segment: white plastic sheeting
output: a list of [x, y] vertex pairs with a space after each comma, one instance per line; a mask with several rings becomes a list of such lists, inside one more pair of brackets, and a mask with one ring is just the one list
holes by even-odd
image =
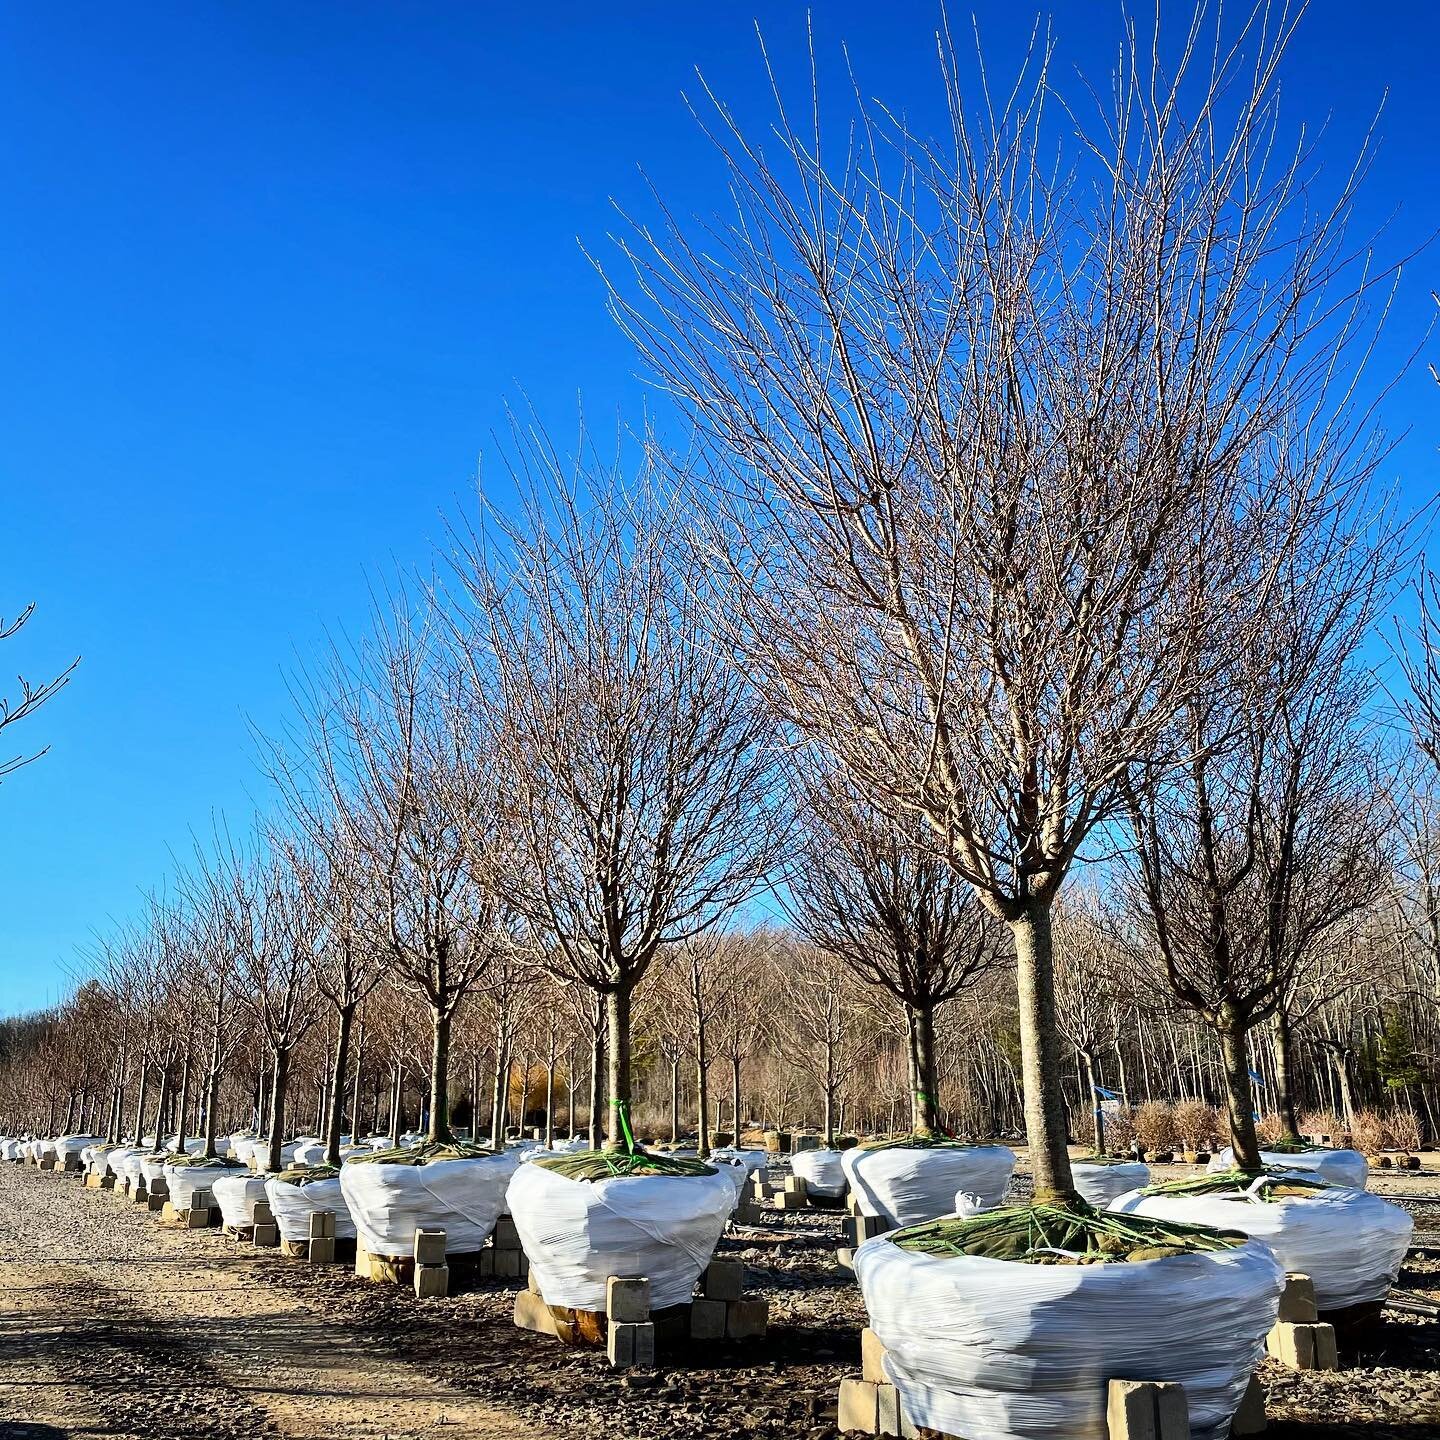
[[124, 1162], [133, 1157], [137, 1158], [145, 1152], [133, 1146], [123, 1145], [105, 1153], [103, 1158], [105, 1169], [119, 1180], [125, 1176]]
[[[298, 1166], [316, 1166], [325, 1164], [326, 1142], [317, 1140], [298, 1144], [294, 1152], [293, 1163]], [[372, 1153], [372, 1147], [367, 1144], [356, 1145], [344, 1139], [340, 1147], [340, 1156], [342, 1164], [351, 1155]]]
[[329, 1211], [334, 1213], [336, 1239], [351, 1240], [357, 1237], [356, 1224], [345, 1201], [339, 1176], [315, 1180], [299, 1185], [273, 1176], [265, 1182], [265, 1192], [268, 1198], [283, 1240], [290, 1241], [308, 1241], [310, 1234], [310, 1216], [316, 1212]]
[[79, 1157], [86, 1147], [102, 1142], [103, 1137], [91, 1135], [67, 1135], [57, 1139], [54, 1143], [57, 1159], [62, 1162], [71, 1157]]
[[731, 1147], [718, 1147], [711, 1150], [711, 1157], [742, 1163], [748, 1175], [757, 1173], [763, 1176], [767, 1169], [770, 1157], [764, 1150], [760, 1150]]
[[447, 1254], [470, 1254], [482, 1248], [504, 1208], [505, 1190], [510, 1178], [520, 1167], [519, 1158], [509, 1153], [491, 1156], [437, 1161], [421, 1165], [354, 1162], [341, 1167], [341, 1187], [362, 1248], [375, 1255], [396, 1256], [412, 1255], [414, 1231], [419, 1228], [441, 1228], [447, 1232]]
[[1077, 1191], [1088, 1203], [1097, 1208], [1108, 1208], [1111, 1201], [1128, 1191], [1141, 1188], [1150, 1183], [1150, 1169], [1145, 1163], [1137, 1161], [1102, 1164], [1080, 1160], [1072, 1162], [1072, 1173]]
[[847, 1184], [843, 1164], [843, 1151], [829, 1149], [814, 1149], [793, 1154], [791, 1160], [792, 1172], [805, 1180], [808, 1192], [829, 1199], [839, 1199], [844, 1196]]
[[223, 1224], [237, 1228], [250, 1226], [253, 1222], [253, 1206], [255, 1202], [266, 1198], [266, 1179], [242, 1171], [229, 1171], [213, 1179], [210, 1188], [221, 1213]]
[[984, 1206], [998, 1205], [1005, 1195], [1016, 1161], [1015, 1153], [1003, 1145], [909, 1147], [902, 1145], [875, 1149], [854, 1148], [843, 1152], [843, 1171], [861, 1215], [881, 1216], [892, 1226], [912, 1225], [953, 1213], [954, 1196], [959, 1190], [975, 1195]]
[[142, 1163], [149, 1152], [141, 1149], [133, 1149], [121, 1153], [119, 1160], [112, 1158], [111, 1163], [112, 1170], [123, 1178], [131, 1189], [135, 1188], [136, 1184], [144, 1179]]
[[1135, 1190], [1119, 1197], [1108, 1207], [1116, 1212], [1142, 1214], [1239, 1231], [1268, 1244], [1285, 1271], [1307, 1273], [1313, 1280], [1318, 1308], [1327, 1311], [1383, 1300], [1398, 1275], [1411, 1235], [1413, 1220], [1403, 1209], [1367, 1192], [1338, 1186], [1304, 1196], [1263, 1202], [1254, 1197], [1269, 1177], [1261, 1176], [1247, 1191], [1183, 1195], [1145, 1195]]
[[160, 1154], [153, 1152], [143, 1152], [140, 1158], [140, 1172], [143, 1174], [148, 1190], [158, 1178], [163, 1178], [165, 1166], [168, 1161], [168, 1155]]
[[1107, 1379], [1114, 1377], [1176, 1381], [1184, 1385], [1194, 1440], [1222, 1440], [1264, 1350], [1264, 1337], [1276, 1318], [1285, 1273], [1269, 1249], [1253, 1241], [1228, 1251], [1136, 1262], [1074, 1266], [1040, 1266], [975, 1257], [939, 1257], [906, 1253], [883, 1235], [860, 1246], [853, 1262], [873, 1328], [887, 1349], [885, 1368], [912, 1423], [948, 1434], [999, 1440], [1104, 1440]]
[[0, 1142], [0, 1158], [11, 1161], [15, 1161], [21, 1157], [21, 1143], [18, 1139], [8, 1138]]
[[213, 1190], [214, 1181], [228, 1175], [238, 1175], [239, 1171], [228, 1165], [194, 1166], [178, 1166], [167, 1163], [164, 1170], [170, 1202], [178, 1210], [190, 1210], [193, 1194], [199, 1190]]
[[610, 1178], [593, 1182], [571, 1180], [541, 1165], [523, 1165], [509, 1184], [507, 1203], [530, 1264], [531, 1275], [547, 1304], [591, 1310], [604, 1310], [608, 1277], [649, 1277], [652, 1309], [690, 1302], [697, 1279], [710, 1261], [737, 1196], [729, 1167], [698, 1176], [642, 1175]]
[[[1261, 1151], [1261, 1160], [1264, 1165], [1313, 1176], [1331, 1184], [1365, 1190], [1368, 1180], [1368, 1161], [1361, 1153], [1351, 1149], [1316, 1149], [1297, 1153]], [[1219, 1173], [1233, 1169], [1235, 1164], [1233, 1148], [1227, 1147], [1213, 1156], [1207, 1166], [1208, 1172]]]

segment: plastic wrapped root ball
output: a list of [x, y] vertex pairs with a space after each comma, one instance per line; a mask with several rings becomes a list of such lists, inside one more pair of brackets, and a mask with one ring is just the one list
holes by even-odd
[[1107, 1208], [1112, 1200], [1128, 1191], [1146, 1186], [1150, 1181], [1150, 1171], [1148, 1165], [1138, 1161], [1108, 1161], [1093, 1159], [1072, 1161], [1071, 1169], [1076, 1191], [1090, 1204], [1098, 1208]]
[[823, 1199], [838, 1200], [845, 1196], [847, 1185], [843, 1163], [843, 1152], [832, 1149], [813, 1149], [792, 1154], [792, 1172], [805, 1180], [808, 1192]]
[[354, 1221], [358, 1242], [368, 1253], [385, 1256], [413, 1255], [414, 1232], [419, 1228], [445, 1230], [447, 1255], [473, 1254], [481, 1249], [503, 1211], [506, 1185], [519, 1164], [518, 1158], [465, 1143], [450, 1145], [418, 1146], [354, 1156], [341, 1168], [340, 1183], [345, 1203]]
[[253, 1208], [256, 1202], [267, 1198], [266, 1179], [243, 1170], [234, 1170], [213, 1178], [210, 1188], [221, 1214], [223, 1224], [234, 1229], [249, 1227], [254, 1223]]
[[356, 1224], [345, 1201], [338, 1170], [330, 1167], [295, 1167], [270, 1177], [265, 1183], [265, 1193], [271, 1206], [282, 1240], [293, 1242], [307, 1241], [310, 1237], [310, 1218], [312, 1214], [329, 1211], [334, 1215], [334, 1239], [353, 1240], [357, 1238]]
[[972, 1193], [985, 1207], [997, 1205], [1004, 1199], [1016, 1161], [1015, 1153], [1005, 1146], [911, 1137], [900, 1141], [869, 1142], [843, 1152], [842, 1166], [853, 1200], [862, 1215], [883, 1217], [891, 1226], [905, 1226], [926, 1221], [951, 1212], [957, 1192]]
[[530, 1265], [531, 1277], [547, 1304], [589, 1310], [604, 1310], [608, 1277], [649, 1277], [652, 1309], [688, 1303], [736, 1204], [735, 1168], [654, 1155], [609, 1161], [604, 1152], [583, 1152], [524, 1165], [510, 1182], [507, 1203]]
[[1382, 1302], [1395, 1282], [1409, 1243], [1414, 1222], [1403, 1209], [1367, 1192], [1282, 1173], [1268, 1173], [1255, 1177], [1232, 1171], [1227, 1176], [1211, 1176], [1128, 1192], [1112, 1202], [1111, 1210], [1240, 1231], [1269, 1245], [1285, 1271], [1307, 1273], [1313, 1280], [1318, 1309], [1326, 1313]]
[[1194, 1440], [1223, 1440], [1264, 1349], [1264, 1339], [1276, 1316], [1284, 1274], [1271, 1252], [1257, 1241], [1239, 1241], [1214, 1251], [1103, 1263], [1074, 1263], [1053, 1255], [1046, 1264], [973, 1255], [910, 1253], [886, 1234], [860, 1246], [853, 1262], [873, 1328], [886, 1349], [885, 1368], [910, 1423], [947, 1434], [998, 1440], [1105, 1440], [1106, 1380], [1116, 1376], [1177, 1381], [1185, 1388]]
[[[1365, 1190], [1368, 1182], [1368, 1162], [1363, 1154], [1352, 1149], [1332, 1149], [1320, 1147], [1311, 1147], [1294, 1151], [1261, 1151], [1261, 1162], [1268, 1168], [1286, 1169], [1299, 1173], [1310, 1174], [1330, 1184]], [[1214, 1155], [1207, 1165], [1208, 1173], [1225, 1173], [1235, 1168], [1234, 1149], [1227, 1147]]]
[[214, 1182], [224, 1176], [242, 1173], [242, 1167], [235, 1161], [221, 1157], [208, 1160], [195, 1160], [183, 1164], [172, 1161], [166, 1164], [164, 1171], [170, 1201], [176, 1210], [192, 1209], [192, 1198], [197, 1190], [210, 1190], [213, 1196]]

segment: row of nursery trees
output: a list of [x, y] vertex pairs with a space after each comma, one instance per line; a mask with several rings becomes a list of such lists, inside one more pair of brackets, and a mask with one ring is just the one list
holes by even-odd
[[[635, 1131], [657, 1139], [696, 1136], [702, 1149], [757, 1128], [811, 1126], [831, 1142], [838, 1133], [892, 1133], [921, 1124], [909, 1044], [910, 1014], [887, 987], [787, 928], [769, 926], [665, 948], [637, 995], [632, 1046]], [[1364, 1150], [1412, 1149], [1436, 1134], [1438, 961], [1402, 907], [1412, 881], [1396, 874], [1380, 908], [1367, 910], [1284, 996], [1269, 1024], [1249, 1037], [1262, 1144], [1296, 1134], [1351, 1135]], [[207, 1028], [196, 1013], [194, 984], [181, 955], [140, 948], [107, 952], [107, 968], [55, 1011], [0, 1023], [0, 1132], [204, 1135], [209, 1111]], [[1065, 1087], [1071, 1139], [1096, 1140], [1117, 1154], [1136, 1141], [1151, 1151], [1225, 1143], [1223, 1058], [1211, 1032], [1168, 998], [1161, 976], [1130, 965], [1127, 951], [1062, 905], [1055, 923], [1059, 1020], [1069, 1056]], [[534, 1126], [546, 1139], [584, 1133], [598, 1143], [605, 1031], [596, 998], [518, 956], [499, 988], [477, 987], [453, 1019], [450, 1115], [471, 1136]], [[323, 959], [300, 980], [316, 989], [307, 1026], [287, 1064], [288, 1128], [338, 1141], [343, 1133], [401, 1134], [428, 1119], [431, 1052], [425, 1006], [413, 991], [381, 978], [346, 1020], [343, 1003], [328, 998]], [[938, 1125], [961, 1136], [1015, 1136], [1023, 1126], [1013, 977], [1005, 956], [933, 1010]], [[264, 991], [237, 985], [215, 1094], [216, 1134], [270, 1123], [274, 1071], [256, 1006]], [[1097, 1138], [1092, 1115], [1101, 1094], [1102, 1131]]]
[[[111, 938], [74, 1004], [87, 1018], [43, 1028], [7, 1073], [12, 1124], [59, 1121], [83, 1096], [110, 1132], [247, 1112], [262, 1068], [273, 1164], [286, 1128], [308, 1121], [322, 1089], [331, 1156], [346, 1115], [398, 1124], [409, 1084], [425, 1075], [429, 1140], [452, 1138], [452, 1094], [498, 1121], [517, 1058], [562, 1081], [584, 1078], [586, 1110], [610, 1146], [627, 1145], [638, 1072], [663, 1090], [666, 1053], [708, 1114], [728, 1034], [774, 1115], [800, 1107], [791, 1069], [829, 1033], [849, 1120], [879, 1123], [869, 1077], [891, 1072], [912, 1103], [916, 1131], [934, 1131], [963, 1090], [978, 1122], [1006, 1120], [1017, 1087], [1040, 1198], [1073, 1196], [1066, 1132], [1080, 1091], [1101, 1077], [1132, 1095], [1217, 1089], [1245, 1167], [1257, 1167], [1256, 1064], [1280, 1094], [1348, 1110], [1375, 1077], [1427, 1114], [1432, 1103], [1424, 1055], [1396, 1069], [1397, 1029], [1428, 1046], [1435, 1031], [1436, 875], [1432, 800], [1440, 676], [1430, 581], [1414, 624], [1381, 625], [1415, 560], [1416, 532], [1375, 479], [1390, 450], [1366, 397], [1365, 367], [1395, 278], [1349, 230], [1363, 162], [1327, 187], [1277, 135], [1275, 80], [1290, 22], [1268, 28], [1263, 5], [1245, 28], [1249, 50], [1204, 44], [1198, 17], [1178, 68], [1131, 50], [1094, 121], [1054, 114], [1048, 48], [1039, 45], [1007, 104], [975, 115], [961, 98], [954, 55], [942, 44], [949, 126], [942, 143], [913, 135], [893, 113], [853, 96], [840, 148], [820, 118], [800, 124], [782, 106], [762, 150], [716, 109], [712, 134], [736, 212], [709, 229], [663, 213], [639, 217], [621, 236], [608, 276], [613, 309], [646, 366], [687, 421], [682, 445], [646, 432], [607, 455], [583, 435], [572, 448], [518, 417], [505, 447], [510, 502], [457, 522], [424, 583], [407, 584], [360, 639], [296, 678], [294, 722], [264, 744], [275, 801], [256, 832], [199, 845], [132, 930]], [[1377, 660], [1405, 671], [1411, 757], [1397, 739]], [[782, 937], [738, 933], [763, 896], [787, 915]], [[378, 1076], [399, 1098], [361, 1115]], [[84, 1050], [52, 1075], [34, 1054]]]

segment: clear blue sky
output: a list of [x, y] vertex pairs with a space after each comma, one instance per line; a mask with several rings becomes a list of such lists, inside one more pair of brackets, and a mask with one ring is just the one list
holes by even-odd
[[[0, 787], [0, 1014], [56, 998], [78, 946], [134, 906], [214, 810], [242, 819], [260, 788], [246, 718], [272, 729], [285, 712], [284, 671], [331, 627], [362, 623], [369, 575], [424, 560], [518, 384], [557, 427], [572, 422], [577, 393], [593, 415], [636, 404], [632, 357], [606, 316], [599, 284], [576, 241], [603, 248], [612, 197], [639, 201], [641, 162], [682, 211], [715, 209], [714, 168], [680, 101], [697, 64], [745, 117], [766, 118], [752, 18], [759, 15], [785, 80], [804, 87], [803, 3], [730, 3], [192, 3], [11, 5], [0, 16], [0, 615], [39, 602], [31, 630], [0, 650], [0, 672], [42, 673], [83, 652], [73, 686], [14, 736], [53, 751]], [[1388, 86], [1383, 149], [1366, 197], [1371, 219], [1398, 207], [1397, 245], [1440, 229], [1440, 19], [1421, 0], [1318, 0], [1288, 68], [1289, 116], [1333, 125], [1327, 145], [1345, 157]], [[933, 3], [813, 0], [823, 56], [847, 39], [865, 89], [923, 117], [934, 108]], [[1414, 431], [1392, 466], [1416, 500], [1436, 489], [1437, 394], [1420, 371], [1393, 396], [1388, 419]], [[1062, 55], [1098, 73], [1116, 33], [1117, 5], [1056, 0]], [[999, 53], [1015, 53], [1033, 14], [1016, 0], [984, 0], [978, 18]], [[1411, 316], [1429, 312], [1440, 260], [1433, 250], [1416, 265], [1402, 302]]]

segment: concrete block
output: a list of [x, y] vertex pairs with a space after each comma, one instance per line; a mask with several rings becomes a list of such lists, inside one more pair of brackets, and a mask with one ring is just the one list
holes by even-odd
[[776, 1197], [776, 1206], [783, 1211], [796, 1211], [808, 1209], [808, 1200], [804, 1194], [787, 1190]]
[[83, 1168], [83, 1163], [79, 1155], [67, 1155], [64, 1160], [61, 1168], [65, 1173], [78, 1172]]
[[862, 1378], [873, 1383], [889, 1383], [883, 1367], [885, 1347], [873, 1330], [867, 1327], [861, 1331]]
[[884, 1217], [861, 1215], [850, 1215], [842, 1224], [842, 1232], [846, 1245], [852, 1248], [857, 1248], [866, 1241], [884, 1233], [890, 1228]]
[[555, 1318], [549, 1307], [538, 1293], [526, 1290], [516, 1295], [514, 1321], [517, 1328], [551, 1336], [558, 1336], [559, 1332]]
[[768, 1302], [762, 1297], [744, 1297], [731, 1303], [727, 1308], [727, 1338], [735, 1341], [764, 1338], [768, 1327]]
[[[177, 1224], [182, 1223], [182, 1212], [178, 1211], [168, 1199], [159, 1206], [159, 1217], [162, 1224]], [[155, 1206], [151, 1206], [152, 1212]]]
[[1296, 1370], [1339, 1370], [1334, 1326], [1323, 1323], [1297, 1323], [1281, 1321], [1276, 1323], [1266, 1337], [1266, 1352], [1281, 1364]]
[[842, 1432], [873, 1434], [879, 1434], [879, 1387], [876, 1383], [862, 1380], [847, 1379], [842, 1381], [839, 1389], [837, 1425]]
[[253, 1202], [251, 1213], [251, 1224], [274, 1224], [274, 1216], [268, 1200], [258, 1199]]
[[1172, 1383], [1111, 1379], [1107, 1389], [1107, 1440], [1189, 1440], [1190, 1433], [1187, 1403], [1182, 1386]]
[[418, 1298], [444, 1298], [448, 1292], [449, 1267], [445, 1264], [432, 1264], [416, 1263], [414, 1270], [414, 1291]]
[[607, 1357], [612, 1368], [653, 1368], [655, 1363], [654, 1323], [626, 1323], [611, 1321], [607, 1329]]
[[523, 1259], [523, 1252], [516, 1250], [500, 1250], [492, 1252], [492, 1272], [495, 1278], [519, 1279], [521, 1275], [521, 1263]]
[[209, 1227], [211, 1216], [211, 1209], [209, 1205], [197, 1205], [192, 1202], [192, 1207], [187, 1211], [183, 1212], [184, 1224], [185, 1228], [191, 1230], [205, 1229]]
[[317, 1239], [334, 1238], [335, 1234], [335, 1215], [333, 1211], [317, 1211], [310, 1214], [308, 1228], [309, 1238], [313, 1241]]
[[740, 1263], [732, 1261], [711, 1260], [702, 1276], [702, 1293], [706, 1299], [728, 1303], [740, 1299], [743, 1292], [744, 1266]]
[[282, 1254], [288, 1258], [304, 1260], [308, 1258], [309, 1240], [290, 1240], [282, 1237], [280, 1247]]
[[836, 1254], [837, 1264], [841, 1270], [853, 1275], [853, 1265], [855, 1251], [853, 1247], [844, 1246], [837, 1249]]
[[1265, 1392], [1257, 1377], [1252, 1375], [1245, 1393], [1231, 1426], [1231, 1436], [1237, 1440], [1265, 1433], [1267, 1425], [1265, 1410]]
[[442, 1229], [418, 1229], [414, 1232], [413, 1257], [417, 1265], [439, 1266], [446, 1262], [446, 1232]]
[[877, 1403], [877, 1434], [897, 1438], [918, 1435], [917, 1429], [906, 1420], [898, 1390], [886, 1381], [876, 1385]]
[[1319, 1320], [1312, 1277], [1301, 1273], [1288, 1273], [1279, 1304], [1278, 1319], [1285, 1322], [1311, 1324]]
[[497, 1221], [492, 1238], [492, 1243], [497, 1250], [513, 1250], [518, 1251], [522, 1249], [520, 1238], [513, 1219], [508, 1216], [502, 1216]]
[[820, 1148], [820, 1137], [812, 1134], [794, 1135], [792, 1142], [792, 1152], [797, 1153]]
[[147, 1192], [146, 1201], [149, 1211], [153, 1213], [163, 1213], [169, 1203], [167, 1194], [162, 1190], [157, 1190], [153, 1185]]
[[306, 1258], [311, 1264], [326, 1264], [333, 1263], [335, 1259], [335, 1240], [333, 1236], [312, 1236], [308, 1243]]
[[804, 1199], [808, 1194], [807, 1182], [804, 1177], [792, 1175], [786, 1178], [784, 1184], [784, 1193], [797, 1195]]
[[533, 1272], [527, 1273], [527, 1283], [526, 1290], [539, 1296], [540, 1292], [538, 1281]]
[[609, 1320], [616, 1323], [635, 1324], [647, 1323], [650, 1319], [650, 1283], [648, 1278], [640, 1277], [633, 1278], [612, 1276], [607, 1279], [606, 1302], [606, 1313]]
[[257, 1247], [266, 1248], [274, 1248], [279, 1246], [280, 1240], [280, 1233], [277, 1225], [270, 1223], [257, 1223], [254, 1227], [253, 1242]]
[[699, 1341], [722, 1341], [726, 1335], [729, 1306], [725, 1301], [701, 1297], [693, 1301], [690, 1308], [690, 1338]]
[[369, 1279], [371, 1271], [370, 1266], [371, 1256], [357, 1240], [354, 1268], [354, 1273], [362, 1278]]

